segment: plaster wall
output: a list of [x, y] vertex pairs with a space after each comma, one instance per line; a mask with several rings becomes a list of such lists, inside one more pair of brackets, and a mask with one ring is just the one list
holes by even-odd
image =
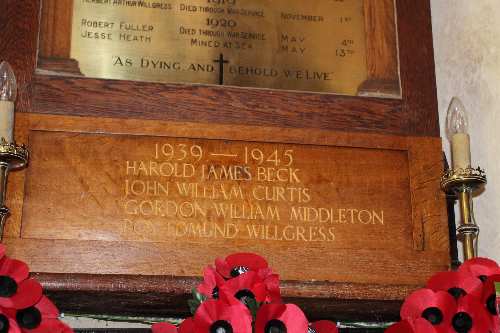
[[481, 229], [479, 240], [479, 255], [500, 261], [500, 0], [431, 0], [434, 46], [441, 133], [444, 149], [450, 161], [450, 151], [445, 132], [445, 123], [448, 104], [453, 96], [459, 97], [469, 113], [472, 159], [472, 164], [486, 169], [488, 181], [485, 191], [474, 199], [474, 206], [476, 221]]

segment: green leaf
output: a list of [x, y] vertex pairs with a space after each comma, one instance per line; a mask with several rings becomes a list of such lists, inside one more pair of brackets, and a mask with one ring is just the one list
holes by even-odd
[[197, 309], [203, 301], [204, 302], [207, 298], [207, 297], [196, 290], [196, 288], [193, 288], [192, 290], [192, 294], [193, 298], [188, 300], [188, 304], [191, 314], [194, 315]]
[[252, 298], [248, 298], [246, 301], [246, 304], [250, 311], [255, 321], [256, 317], [260, 305], [256, 300]]
[[188, 305], [191, 313], [193, 315], [195, 314], [197, 309], [201, 303], [200, 303], [193, 299], [189, 299], [188, 301]]
[[206, 296], [198, 292], [196, 288], [193, 288], [192, 291], [192, 293], [195, 299], [200, 303], [206, 300], [207, 298]]

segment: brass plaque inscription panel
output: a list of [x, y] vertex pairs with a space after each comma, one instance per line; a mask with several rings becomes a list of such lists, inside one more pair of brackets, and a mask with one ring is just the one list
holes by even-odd
[[251, 249], [257, 246], [281, 249], [284, 245], [323, 249], [412, 249], [411, 206], [407, 151], [362, 148], [180, 138], [32, 131], [29, 141], [32, 152], [24, 204], [22, 238], [28, 238], [123, 242], [190, 243], [206, 246], [223, 246], [229, 249]]
[[71, 56], [78, 61], [82, 73], [89, 77], [146, 81], [214, 84], [356, 95], [359, 86], [367, 78], [363, 0], [183, 0], [157, 1], [75, 0], [73, 12]]

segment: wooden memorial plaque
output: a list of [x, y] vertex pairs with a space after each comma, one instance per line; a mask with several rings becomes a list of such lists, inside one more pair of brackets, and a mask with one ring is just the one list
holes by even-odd
[[[156, 315], [184, 315], [187, 311], [186, 296], [197, 282], [203, 268], [216, 258], [238, 251], [252, 251], [265, 256], [282, 278], [284, 297], [303, 305], [310, 318], [361, 319], [397, 317], [400, 301], [434, 272], [445, 269], [449, 264], [447, 219], [439, 183], [443, 166], [438, 126], [429, 9], [429, 1], [317, 1], [318, 5], [357, 8], [358, 33], [354, 43], [363, 56], [349, 66], [363, 73], [363, 79], [328, 87], [302, 83], [290, 86], [258, 80], [224, 82], [220, 87], [202, 76], [168, 76], [162, 79], [148, 74], [115, 76], [116, 72], [93, 72], [84, 62], [100, 62], [100, 58], [84, 57], [89, 44], [76, 53], [82, 18], [95, 22], [114, 22], [115, 28], [123, 18], [111, 19], [111, 13], [144, 22], [131, 8], [112, 11], [113, 2], [95, 18], [76, 8], [97, 6], [97, 1], [7, 1], [6, 10], [0, 10], [0, 41], [11, 41], [7, 47], [0, 45], [0, 58], [11, 62], [21, 83], [16, 118], [16, 139], [29, 145], [30, 168], [10, 175], [8, 204], [12, 211], [4, 233], [9, 254], [29, 263], [63, 310], [109, 313]], [[205, 15], [173, 12], [174, 22], [206, 20]], [[265, 14], [283, 12], [281, 6], [255, 1]], [[179, 10], [181, 4], [202, 5], [200, 0], [156, 2]], [[298, 64], [295, 58], [282, 56], [286, 61], [268, 64], [279, 69]], [[220, 52], [189, 53], [186, 61], [201, 57], [204, 62]], [[286, 28], [267, 21], [266, 37]], [[331, 69], [317, 46], [319, 68]], [[153, 50], [144, 45], [140, 49], [151, 55], [163, 54], [162, 46]], [[231, 49], [231, 59], [247, 59], [248, 54]], [[254, 20], [246, 17], [236, 22], [252, 30]], [[208, 1], [208, 8], [228, 11], [228, 6]], [[339, 19], [338, 13], [324, 12], [324, 20]], [[163, 31], [154, 15], [153, 32]], [[182, 45], [166, 31], [170, 45]], [[301, 7], [296, 12], [313, 13], [312, 7]], [[120, 52], [138, 52], [136, 48], [119, 48]], [[264, 64], [253, 58], [245, 66]], [[112, 29], [112, 39], [122, 32]], [[226, 66], [222, 76], [231, 72]]]

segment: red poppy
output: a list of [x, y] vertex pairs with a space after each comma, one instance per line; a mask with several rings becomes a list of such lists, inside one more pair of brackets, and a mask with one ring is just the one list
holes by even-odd
[[432, 324], [430, 324], [426, 319], [421, 318], [413, 321], [409, 321], [405, 320], [396, 323], [385, 330], [385, 333], [437, 333], [437, 331]]
[[211, 266], [207, 266], [204, 271], [204, 279], [202, 283], [198, 285], [197, 290], [202, 294], [210, 298], [217, 299], [219, 296], [219, 290], [225, 282], [224, 278]]
[[266, 286], [260, 277], [253, 270], [227, 281], [221, 288], [224, 292], [235, 297], [237, 299], [241, 301], [242, 303], [247, 305], [248, 299], [253, 299], [259, 303], [264, 302], [267, 296], [266, 290]]
[[424, 318], [439, 330], [449, 326], [452, 317], [455, 313], [456, 307], [456, 303], [453, 297], [449, 293], [442, 291], [435, 292], [430, 289], [420, 289], [409, 295], [402, 306], [400, 311], [400, 315], [403, 320], [413, 321], [420, 318]]
[[335, 323], [331, 321], [325, 320], [319, 320], [321, 321], [317, 321], [310, 324], [310, 328], [312, 328], [315, 333], [338, 333], [338, 329]]
[[156, 323], [151, 326], [152, 333], [177, 333], [177, 327], [174, 325], [166, 322], [162, 322], [160, 323]]
[[261, 268], [257, 270], [258, 275], [264, 280], [269, 277], [273, 275], [277, 275], [278, 274], [273, 274], [272, 269], [269, 267], [265, 268]]
[[197, 310], [193, 318], [194, 324], [194, 331], [197, 333], [252, 333], [252, 317], [247, 307], [234, 298], [229, 296], [222, 292], [219, 300], [208, 300], [202, 303]]
[[299, 307], [293, 304], [266, 304], [261, 306], [257, 314], [255, 325], [255, 333], [303, 333], [308, 331], [308, 322], [306, 317]]
[[458, 271], [461, 272], [468, 273], [478, 278], [484, 282], [490, 275], [500, 274], [500, 268], [496, 262], [490, 259], [484, 258], [475, 258], [466, 261], [459, 267]]
[[190, 317], [183, 320], [178, 329], [178, 333], [193, 333], [194, 331], [194, 321], [192, 317]]
[[481, 302], [488, 314], [493, 325], [497, 329], [493, 332], [500, 332], [500, 317], [498, 309], [496, 292], [495, 285], [495, 281], [500, 281], [500, 275], [491, 275], [483, 284], [483, 291], [481, 299]]
[[457, 309], [451, 321], [451, 332], [464, 333], [481, 333], [494, 332], [492, 324], [486, 311], [477, 298], [472, 295], [467, 295], [458, 299]]
[[24, 262], [17, 260], [11, 259], [7, 257], [3, 257], [0, 261], [0, 306], [7, 308], [14, 308], [18, 309], [30, 307], [31, 306], [39, 301], [42, 295], [42, 289], [39, 283], [32, 279], [28, 279], [29, 273], [29, 268]]
[[215, 263], [217, 271], [225, 278], [233, 278], [249, 271], [257, 271], [268, 268], [268, 264], [266, 260], [262, 257], [258, 255], [251, 253], [238, 253], [227, 256], [224, 260], [220, 259], [216, 259]]
[[21, 330], [17, 324], [14, 317], [11, 316], [7, 313], [1, 310], [0, 311], [0, 333], [21, 333]]
[[64, 329], [60, 325], [58, 318], [59, 316], [59, 312], [56, 306], [46, 297], [42, 296], [38, 303], [32, 306], [23, 309], [8, 311], [10, 310], [5, 310], [14, 318], [16, 318], [16, 322], [23, 332], [36, 333], [51, 333], [60, 329]]
[[436, 274], [430, 278], [427, 284], [427, 288], [431, 289], [435, 291], [446, 291], [450, 293], [456, 299], [457, 299], [468, 294], [473, 294], [479, 297], [481, 293], [482, 284], [480, 280], [467, 273], [450, 271], [448, 272], [441, 272]]
[[[279, 275], [277, 274], [267, 274], [265, 278], [264, 277], [264, 282], [266, 289], [266, 297], [265, 302], [272, 303], [282, 303], [282, 300], [280, 290], [280, 284]], [[260, 274], [258, 275], [262, 276], [264, 275]]]

